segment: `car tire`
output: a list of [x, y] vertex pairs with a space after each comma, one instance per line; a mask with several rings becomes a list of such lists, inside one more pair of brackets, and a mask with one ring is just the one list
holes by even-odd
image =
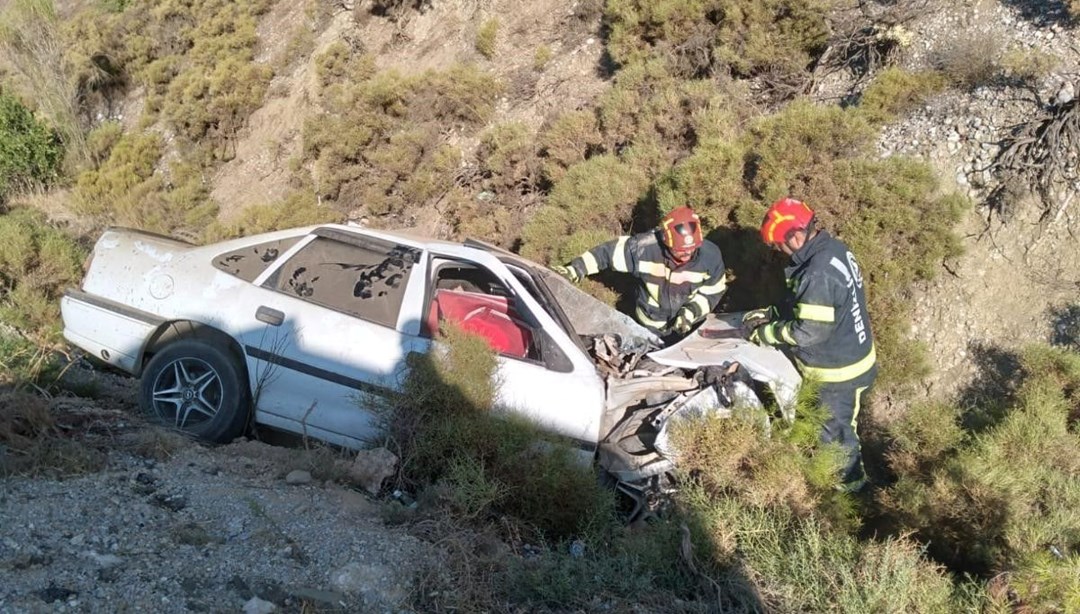
[[247, 426], [251, 406], [247, 379], [243, 368], [227, 350], [200, 340], [186, 339], [171, 343], [152, 357], [143, 370], [139, 388], [139, 403], [143, 412], [154, 422], [211, 442], [226, 443], [243, 433]]

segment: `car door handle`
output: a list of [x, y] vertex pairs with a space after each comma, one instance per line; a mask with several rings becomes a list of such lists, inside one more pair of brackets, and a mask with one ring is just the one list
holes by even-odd
[[275, 309], [264, 306], [259, 306], [256, 313], [257, 320], [275, 326], [279, 326], [283, 323], [284, 317], [284, 313]]

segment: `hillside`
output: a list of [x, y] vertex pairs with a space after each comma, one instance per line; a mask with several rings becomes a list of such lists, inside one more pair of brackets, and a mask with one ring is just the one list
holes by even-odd
[[[709, 0], [474, 0], [193, 0], [0, 0], [0, 310], [3, 381], [10, 394], [44, 396], [53, 416], [42, 429], [13, 396], [0, 411], [0, 453], [7, 487], [0, 503], [0, 563], [16, 580], [0, 594], [0, 611], [52, 611], [66, 602], [93, 612], [165, 602], [167, 611], [234, 611], [256, 594], [288, 611], [341, 608], [351, 611], [586, 611], [601, 607], [622, 611], [1069, 611], [1079, 606], [1080, 527], [1063, 512], [1080, 499], [1075, 448], [1080, 338], [1080, 250], [1076, 246], [1079, 142], [1080, 7], [1075, 0]], [[345, 221], [451, 239], [481, 238], [545, 264], [560, 264], [602, 239], [650, 227], [664, 210], [689, 203], [701, 213], [728, 266], [731, 288], [720, 308], [731, 311], [766, 304], [778, 295], [783, 263], [758, 244], [755, 228], [768, 202], [788, 193], [806, 199], [858, 255], [869, 280], [869, 300], [883, 371], [862, 426], [870, 472], [881, 488], [856, 500], [823, 491], [813, 476], [829, 461], [795, 432], [765, 444], [737, 426], [702, 429], [721, 474], [678, 501], [679, 519], [643, 534], [579, 524], [547, 534], [493, 503], [437, 523], [442, 508], [400, 518], [402, 504], [363, 498], [328, 474], [302, 486], [284, 485], [285, 474], [317, 465], [307, 453], [247, 441], [216, 449], [159, 439], [135, 414], [133, 384], [64, 360], [55, 304], [64, 286], [76, 284], [87, 247], [107, 225], [134, 226], [200, 243], [315, 222]], [[50, 453], [25, 451], [28, 433], [76, 441], [105, 455], [75, 463], [83, 477], [55, 481]], [[621, 288], [587, 281], [585, 290], [614, 305]], [[153, 497], [163, 491], [184, 493], [186, 510], [171, 510]], [[172, 571], [194, 556], [225, 573]], [[834, 595], [814, 589], [814, 574], [839, 577]], [[176, 536], [195, 524], [208, 533], [191, 544]], [[79, 515], [108, 530], [71, 531]], [[1055, 463], [1031, 457], [1043, 447], [1061, 452]], [[338, 580], [350, 563], [371, 577]], [[140, 522], [148, 547], [122, 530]], [[396, 484], [431, 487], [402, 472]], [[569, 554], [577, 542], [588, 543], [588, 557]], [[214, 507], [221, 494], [244, 504]], [[805, 578], [781, 560], [803, 562]], [[354, 529], [357, 543], [335, 551]], [[649, 576], [630, 588], [625, 574]]]

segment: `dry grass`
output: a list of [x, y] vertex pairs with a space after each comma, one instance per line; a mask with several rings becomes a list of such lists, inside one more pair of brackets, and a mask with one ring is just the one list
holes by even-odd
[[17, 392], [2, 392], [0, 396], [0, 476], [33, 475], [67, 476], [99, 471], [105, 466], [106, 456], [103, 452], [87, 445], [60, 429], [49, 409], [48, 401], [37, 395]]

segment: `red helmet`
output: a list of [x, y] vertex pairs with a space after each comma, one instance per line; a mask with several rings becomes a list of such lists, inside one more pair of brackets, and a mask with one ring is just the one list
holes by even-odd
[[763, 242], [770, 246], [780, 245], [786, 242], [794, 232], [808, 229], [814, 217], [814, 212], [803, 202], [786, 197], [772, 204], [767, 211], [761, 226], [761, 235]]
[[676, 262], [683, 263], [690, 259], [703, 242], [700, 220], [699, 216], [688, 206], [681, 206], [672, 210], [661, 220], [659, 228], [662, 241]]

